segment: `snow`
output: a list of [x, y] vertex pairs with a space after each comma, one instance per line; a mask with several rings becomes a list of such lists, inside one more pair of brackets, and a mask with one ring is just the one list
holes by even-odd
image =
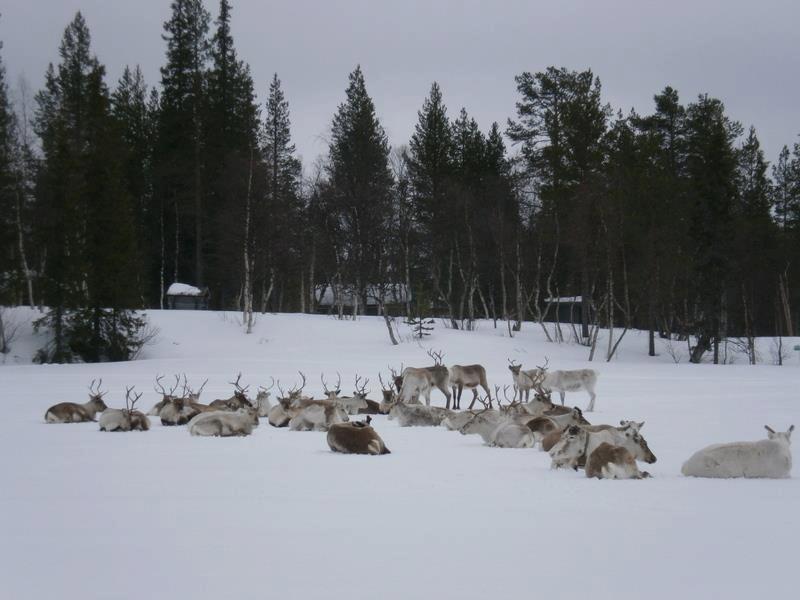
[[[238, 314], [197, 311], [149, 311], [150, 320], [161, 334], [140, 360], [128, 364], [25, 365], [42, 337], [27, 326], [35, 311], [11, 310], [21, 324], [12, 355], [0, 369], [0, 399], [9, 427], [0, 440], [0, 598], [367, 598], [413, 598], [572, 597], [589, 593], [592, 599], [753, 598], [767, 593], [794, 596], [800, 480], [704, 480], [680, 476], [681, 463], [709, 443], [765, 438], [764, 424], [783, 431], [800, 420], [797, 352], [785, 367], [675, 364], [668, 352], [648, 358], [646, 333], [628, 332], [615, 361], [586, 363], [586, 347], [545, 343], [540, 327], [527, 323], [515, 338], [483, 321], [476, 332], [446, 330], [440, 322], [424, 347], [411, 341], [392, 347], [381, 318], [341, 321], [318, 315], [259, 315], [253, 335], [243, 335]], [[152, 387], [155, 374], [185, 373], [197, 387], [208, 376], [203, 401], [229, 396], [238, 371], [251, 391], [274, 375], [286, 389], [299, 381], [298, 368], [308, 375], [307, 391], [320, 395], [319, 373], [342, 374], [343, 392], [349, 392], [356, 373], [370, 377], [371, 397], [378, 397], [377, 373], [393, 366], [428, 365], [427, 347], [444, 350], [446, 364], [482, 362], [492, 384], [510, 385], [507, 357], [532, 366], [549, 357], [552, 368], [597, 368], [597, 411], [588, 416], [593, 423], [646, 420], [643, 432], [659, 462], [644, 467], [654, 478], [640, 481], [596, 481], [571, 471], [550, 471], [548, 455], [535, 449], [496, 449], [483, 446], [479, 436], [465, 437], [441, 428], [401, 428], [381, 415], [373, 423], [393, 454], [377, 457], [331, 454], [323, 434], [270, 428], [265, 419], [250, 438], [192, 438], [185, 427], [167, 428], [155, 421], [149, 433], [100, 433], [97, 424], [44, 425], [44, 410], [58, 401], [86, 401], [89, 381], [102, 376], [108, 405], [122, 407], [125, 385], [136, 385], [146, 410], [159, 399]], [[586, 407], [587, 393], [567, 394], [568, 402]], [[762, 340], [762, 356], [768, 363], [771, 340]], [[434, 390], [433, 403], [443, 405], [443, 396]]]
[[200, 296], [204, 295], [204, 291], [196, 287], [186, 284], [176, 282], [171, 284], [168, 289], [166, 294], [169, 296]]

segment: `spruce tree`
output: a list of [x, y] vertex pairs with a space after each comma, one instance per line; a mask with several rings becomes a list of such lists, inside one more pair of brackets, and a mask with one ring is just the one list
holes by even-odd
[[289, 105], [284, 95], [278, 75], [274, 74], [269, 90], [262, 133], [262, 158], [266, 173], [264, 201], [260, 213], [260, 230], [263, 236], [258, 245], [261, 249], [258, 271], [262, 292], [262, 306], [265, 307], [276, 273], [285, 281], [298, 270], [301, 259], [300, 251], [303, 244], [302, 207], [300, 184], [302, 172], [301, 162], [295, 155], [295, 147], [291, 139]]
[[167, 238], [172, 242], [169, 276], [173, 280], [186, 277], [196, 285], [204, 285], [204, 229], [205, 213], [203, 189], [202, 119], [205, 102], [205, 76], [209, 46], [207, 37], [210, 17], [201, 0], [172, 0], [170, 19], [164, 23], [163, 39], [167, 42], [167, 63], [161, 70], [162, 91], [157, 134], [157, 194], [165, 206], [165, 215], [170, 215]]
[[774, 185], [772, 191], [772, 204], [776, 221], [784, 231], [796, 229], [800, 226], [800, 144], [795, 144], [793, 155], [787, 146], [783, 146], [777, 162], [772, 168], [772, 178]]
[[332, 131], [327, 170], [330, 181], [332, 208], [341, 225], [347, 260], [347, 276], [363, 304], [366, 300], [367, 284], [382, 284], [386, 273], [383, 249], [383, 243], [386, 237], [391, 205], [392, 177], [389, 165], [389, 147], [387, 137], [376, 116], [374, 104], [367, 92], [363, 74], [359, 65], [350, 75], [345, 101], [339, 107], [332, 124]]
[[698, 303], [692, 330], [697, 336], [697, 343], [692, 351], [691, 362], [700, 362], [702, 355], [714, 345], [716, 363], [718, 359], [718, 345], [722, 335], [723, 307], [723, 296], [731, 274], [733, 231], [733, 220], [737, 195], [737, 154], [732, 144], [741, 133], [741, 125], [730, 120], [725, 114], [722, 101], [703, 95], [687, 108], [687, 169], [689, 180], [689, 193], [692, 203], [690, 235], [693, 246], [694, 262], [693, 287]]

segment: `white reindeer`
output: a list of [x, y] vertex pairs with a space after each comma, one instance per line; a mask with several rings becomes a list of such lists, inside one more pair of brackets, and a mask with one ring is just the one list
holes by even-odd
[[101, 378], [95, 390], [94, 388], [95, 380], [89, 385], [90, 399], [86, 404], [80, 404], [68, 402], [60, 403], [50, 407], [46, 412], [44, 417], [46, 423], [72, 423], [94, 421], [97, 413], [105, 411], [108, 408], [104, 402], [103, 397], [107, 392], [101, 392], [102, 379]]
[[213, 436], [222, 437], [250, 435], [259, 422], [257, 409], [253, 407], [245, 407], [232, 412], [223, 410], [203, 412], [192, 418], [188, 425], [189, 433], [193, 436]]
[[146, 415], [139, 411], [135, 410], [135, 404], [140, 398], [142, 394], [136, 394], [131, 398], [134, 387], [126, 388], [125, 409], [108, 408], [101, 415], [99, 419], [99, 430], [108, 432], [117, 431], [129, 432], [127, 431], [148, 431], [150, 427], [150, 422]]
[[338, 401], [320, 400], [303, 401], [300, 405], [293, 407], [296, 411], [288, 423], [288, 427], [294, 431], [328, 431], [331, 425], [338, 423], [343, 423], [349, 421], [348, 414]]
[[593, 412], [596, 398], [595, 389], [598, 375], [596, 371], [589, 369], [567, 370], [559, 370], [549, 371], [545, 368], [540, 367], [533, 371], [539, 371], [533, 376], [541, 378], [541, 387], [545, 392], [558, 390], [560, 397], [562, 407], [565, 401], [565, 393], [577, 391], [584, 389], [590, 394], [590, 403], [585, 412]]
[[270, 390], [274, 387], [275, 383], [274, 378], [271, 378], [271, 385], [267, 388], [259, 386], [256, 398], [256, 406], [259, 417], [268, 417], [270, 411], [272, 407], [270, 400]]
[[452, 414], [452, 411], [439, 407], [434, 407], [417, 404], [408, 404], [398, 401], [392, 407], [388, 415], [389, 420], [397, 420], [400, 427], [439, 426], [447, 418]]
[[682, 473], [687, 476], [714, 478], [789, 478], [792, 466], [791, 445], [791, 435], [794, 429], [793, 425], [785, 432], [777, 432], [767, 426], [768, 439], [748, 442], [739, 442], [711, 445], [696, 452], [682, 467]]
[[479, 412], [458, 429], [463, 435], [476, 434], [480, 435], [487, 446], [493, 447], [516, 448], [528, 448], [533, 447], [535, 440], [533, 432], [523, 423], [519, 422], [519, 417], [504, 411], [495, 411], [488, 408], [488, 401], [483, 401], [487, 409]]

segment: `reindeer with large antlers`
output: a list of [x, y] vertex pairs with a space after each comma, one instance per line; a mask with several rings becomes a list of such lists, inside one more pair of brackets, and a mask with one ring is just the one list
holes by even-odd
[[102, 398], [107, 393], [102, 391], [101, 392], [102, 380], [101, 378], [95, 389], [95, 380], [92, 381], [89, 387], [89, 401], [84, 404], [80, 404], [68, 402], [60, 403], [50, 407], [45, 414], [45, 421], [48, 423], [73, 423], [80, 422], [95, 421], [95, 415], [107, 409], [107, 407]]
[[301, 375], [302, 382], [300, 386], [294, 385], [286, 394], [280, 384], [280, 380], [276, 381], [280, 396], [277, 404], [269, 409], [268, 420], [270, 424], [275, 427], [284, 427], [288, 426], [291, 420], [297, 413], [303, 404], [311, 401], [311, 398], [301, 394], [306, 384], [306, 376], [300, 371], [297, 372]]
[[235, 411], [241, 408], [253, 408], [253, 405], [248, 398], [246, 393], [250, 386], [241, 387], [240, 382], [242, 373], [238, 373], [236, 380], [228, 383], [234, 386], [234, 395], [227, 399], [218, 399], [211, 402], [209, 407], [221, 410]]
[[158, 393], [162, 393], [162, 400], [154, 406], [148, 414], [160, 417], [162, 425], [167, 426], [185, 425], [196, 415], [202, 411], [199, 408], [193, 407], [191, 401], [187, 398], [177, 396], [175, 393], [179, 386], [181, 379], [180, 375], [175, 375], [175, 385], [167, 391], [161, 382], [164, 376], [156, 376], [156, 383], [154, 387]]
[[165, 376], [163, 375], [157, 375], [154, 385], [154, 391], [162, 395], [162, 400], [156, 403], [147, 414], [151, 416], [160, 416], [163, 409], [171, 403], [173, 399], [177, 398], [175, 392], [180, 384], [180, 376], [176, 375], [175, 378], [175, 385], [167, 391], [162, 382]]
[[135, 409], [135, 404], [141, 398], [142, 393], [134, 394], [134, 385], [126, 389], [125, 403], [126, 405], [125, 409], [121, 409], [109, 408], [102, 413], [99, 420], [99, 429], [102, 431], [121, 431], [125, 432], [130, 431], [148, 431], [150, 427], [150, 422], [146, 415]]
[[[397, 394], [399, 390], [395, 387], [393, 387], [394, 381], [387, 386], [384, 382], [380, 373], [379, 374], [379, 380], [382, 390], [382, 399], [379, 405], [379, 412], [382, 414], [388, 414], [392, 407], [398, 399], [398, 395]], [[390, 367], [390, 371], [394, 377], [395, 373]]]
[[[369, 380], [357, 375], [355, 378], [354, 391], [352, 396], [346, 397], [337, 397], [336, 400], [340, 402], [342, 406], [348, 415], [369, 414], [375, 414], [363, 412], [371, 409], [366, 397], [368, 393], [366, 388], [368, 384]], [[376, 407], [378, 403], [374, 403]]]

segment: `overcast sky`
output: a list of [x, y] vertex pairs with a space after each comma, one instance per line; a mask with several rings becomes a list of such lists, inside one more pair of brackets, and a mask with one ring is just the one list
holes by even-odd
[[[484, 130], [514, 115], [517, 96], [513, 77], [523, 71], [538, 71], [552, 65], [578, 70], [591, 68], [602, 80], [604, 99], [616, 109], [650, 112], [653, 95], [668, 84], [676, 88], [686, 103], [703, 91], [723, 100], [731, 117], [756, 128], [771, 162], [783, 145], [800, 141], [800, 0], [671, 0], [569, 1], [500, 0], [479, 2], [467, 0], [232, 0], [234, 37], [239, 56], [250, 63], [259, 95], [263, 101], [272, 73], [278, 72], [291, 107], [293, 136], [306, 166], [325, 151], [331, 117], [344, 96], [348, 73], [360, 62], [369, 90], [392, 145], [407, 144], [431, 81], [439, 81], [451, 117], [464, 105]], [[57, 49], [64, 27], [80, 9], [90, 26], [94, 51], [107, 68], [109, 85], [113, 88], [125, 64], [141, 64], [148, 83], [157, 83], [164, 56], [162, 25], [169, 15], [170, 0], [3, 0], [0, 37], [11, 86], [22, 73], [36, 90], [41, 86], [47, 62], [57, 61]], [[215, 18], [219, 2], [206, 0], [206, 6]]]

